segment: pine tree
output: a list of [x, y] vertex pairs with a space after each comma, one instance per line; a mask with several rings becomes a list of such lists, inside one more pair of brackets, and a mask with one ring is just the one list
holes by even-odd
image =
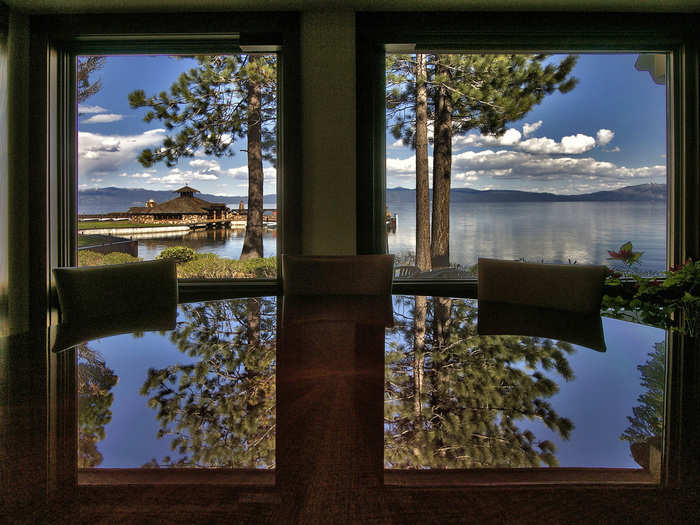
[[81, 56], [77, 59], [76, 82], [77, 89], [76, 98], [78, 103], [83, 102], [88, 98], [98, 92], [102, 88], [101, 78], [91, 82], [91, 74], [100, 69], [104, 66], [106, 59], [104, 56]]
[[647, 361], [637, 367], [642, 377], [641, 385], [645, 390], [637, 399], [640, 404], [633, 408], [633, 417], [627, 417], [630, 425], [619, 438], [633, 443], [645, 442], [653, 438], [661, 438], [663, 431], [664, 398], [666, 371], [666, 351], [664, 342], [655, 343], [653, 352], [649, 353]]
[[429, 126], [418, 114], [419, 87], [425, 82], [429, 97], [428, 112], [433, 122], [433, 196], [431, 230], [431, 264], [433, 268], [449, 266], [449, 212], [451, 181], [452, 138], [455, 133], [465, 133], [476, 128], [483, 134], [502, 135], [506, 130], [507, 123], [521, 119], [547, 95], [556, 91], [566, 93], [573, 89], [578, 80], [569, 76], [577, 60], [576, 56], [570, 55], [556, 64], [546, 62], [550, 55], [538, 54], [525, 55], [469, 54], [432, 54], [427, 56], [425, 81], [422, 80], [421, 55], [390, 55], [387, 61], [387, 104], [393, 135], [416, 149], [417, 181], [421, 178], [419, 171], [427, 162], [427, 149], [418, 151], [419, 138]]
[[248, 298], [182, 306], [186, 319], [170, 337], [182, 353], [198, 360], [193, 364], [176, 364], [160, 369], [150, 369], [140, 393], [149, 398], [148, 405], [155, 409], [160, 423], [159, 438], [171, 437], [170, 445], [177, 457], [153, 458], [147, 466], [222, 467], [235, 468], [273, 467], [275, 459], [275, 333], [276, 307], [274, 298]]
[[111, 421], [113, 397], [111, 390], [118, 382], [118, 378], [111, 369], [107, 367], [105, 361], [99, 353], [91, 349], [85, 344], [80, 344], [77, 348], [78, 429], [78, 456], [77, 467], [82, 468], [97, 467], [102, 463], [103, 457], [97, 447], [97, 443], [105, 438], [105, 426]]
[[236, 139], [246, 138], [248, 169], [248, 208], [245, 237], [240, 260], [263, 257], [263, 158], [274, 162], [275, 146], [276, 99], [276, 57], [272, 55], [246, 55], [212, 56], [196, 56], [199, 66], [181, 74], [178, 80], [171, 86], [170, 91], [147, 97], [143, 90], [137, 90], [128, 95], [131, 108], [146, 107], [151, 109], [144, 115], [144, 121], [161, 120], [169, 131], [179, 130], [176, 135], [167, 137], [160, 148], [143, 150], [138, 161], [146, 168], [163, 161], [168, 167], [175, 166], [181, 157], [192, 157], [199, 151], [219, 157], [233, 156]]
[[[412, 347], [414, 315], [411, 298], [397, 298], [395, 324], [385, 356], [385, 461], [396, 468], [457, 468], [557, 466], [556, 447], [551, 441], [537, 439], [533, 432], [518, 427], [520, 420], [537, 420], [567, 440], [574, 424], [555, 411], [547, 400], [558, 391], [558, 386], [549, 375], [557, 375], [566, 381], [574, 377], [566, 357], [574, 348], [567, 343], [532, 337], [502, 336], [478, 336], [476, 332], [477, 310], [473, 301], [434, 299], [427, 302], [428, 323], [443, 325], [426, 333], [422, 358], [425, 369], [422, 396], [416, 401], [415, 353]], [[451, 324], [436, 320], [436, 309], [448, 309]]]

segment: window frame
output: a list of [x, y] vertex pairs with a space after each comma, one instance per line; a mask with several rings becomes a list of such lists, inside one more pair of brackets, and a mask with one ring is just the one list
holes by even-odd
[[[424, 51], [458, 52], [501, 51], [594, 52], [662, 52], [670, 54], [667, 82], [667, 264], [672, 265], [700, 257], [700, 148], [697, 140], [700, 135], [699, 101], [700, 97], [700, 43], [694, 33], [699, 17], [693, 14], [585, 13], [525, 12], [495, 13], [395, 13], [368, 12], [356, 14], [357, 122], [357, 254], [387, 253], [384, 218], [386, 183], [385, 57], [387, 50], [406, 52], [413, 45]], [[667, 386], [665, 405], [665, 435], [660, 487], [687, 487], [696, 482], [697, 476], [689, 465], [697, 464], [697, 454], [689, 438], [697, 424], [688, 414], [694, 405], [697, 387], [687, 371], [698, 369], [693, 347], [675, 333], [668, 333]], [[393, 282], [393, 294], [439, 295], [473, 298], [477, 297], [477, 279], [459, 280], [419, 280]]]
[[[29, 165], [28, 191], [32, 198], [28, 205], [32, 250], [30, 296], [36, 298], [32, 315], [38, 326], [50, 327], [59, 321], [57, 296], [51, 268], [75, 264], [77, 233], [77, 127], [74, 92], [75, 54], [101, 49], [105, 52], [164, 51], [186, 53], [222, 50], [222, 39], [237, 36], [237, 45], [262, 51], [278, 51], [278, 101], [277, 204], [281, 220], [277, 243], [278, 253], [298, 254], [301, 249], [301, 212], [296, 204], [301, 200], [300, 68], [299, 13], [212, 12], [180, 14], [44, 15], [30, 17], [30, 97], [29, 118], [33, 124], [28, 135], [34, 146]], [[75, 357], [74, 352], [54, 353], [47, 349], [47, 462], [49, 491], [58, 497], [73, 497], [78, 489], [76, 428], [74, 416], [76, 408]], [[190, 302], [214, 299], [282, 294], [280, 258], [276, 280], [191, 281], [179, 283], [179, 302]], [[205, 485], [201, 492], [206, 495], [211, 489]]]
[[[357, 196], [357, 253], [387, 253], [384, 223], [386, 180], [385, 168], [386, 138], [384, 58], [387, 51], [409, 52], [416, 47], [424, 51], [457, 52], [537, 51], [556, 52], [670, 52], [670, 71], [667, 77], [667, 133], [668, 199], [666, 247], [668, 265], [675, 265], [688, 259], [700, 257], [700, 226], [697, 220], [700, 209], [699, 153], [696, 138], [700, 132], [697, 120], [698, 77], [697, 70], [698, 43], [691, 34], [696, 15], [664, 15], [566, 13], [543, 12], [534, 17], [529, 13], [358, 13], [356, 27], [357, 55]], [[459, 280], [417, 280], [394, 282], [394, 293], [445, 293], [468, 297], [476, 297], [476, 279]]]
[[[209, 13], [189, 14], [185, 17], [161, 13], [156, 15], [121, 15], [108, 17], [92, 15], [33, 17], [43, 41], [39, 44], [46, 68], [45, 89], [48, 149], [46, 159], [49, 174], [47, 182], [48, 202], [47, 212], [49, 268], [47, 273], [52, 322], [57, 322], [56, 301], [50, 267], [76, 265], [77, 217], [77, 122], [74, 87], [75, 57], [82, 54], [139, 54], [150, 53], [201, 54], [255, 51], [276, 53], [278, 57], [277, 151], [277, 203], [280, 219], [277, 237], [277, 254], [300, 252], [300, 214], [295, 205], [300, 199], [300, 160], [299, 105], [293, 102], [299, 99], [299, 17], [293, 13]], [[277, 279], [186, 280], [178, 283], [180, 301], [187, 301], [247, 294], [277, 294], [281, 289], [281, 264], [278, 256]]]

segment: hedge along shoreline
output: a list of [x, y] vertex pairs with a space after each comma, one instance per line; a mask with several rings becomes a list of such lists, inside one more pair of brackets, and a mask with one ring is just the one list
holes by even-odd
[[[243, 279], [247, 278], [270, 279], [275, 278], [277, 274], [277, 264], [276, 257], [260, 258], [243, 261], [223, 258], [211, 253], [198, 253], [187, 247], [172, 247], [162, 251], [156, 258], [174, 258], [177, 262], [177, 278], [182, 279]], [[141, 258], [122, 253], [109, 253], [105, 255], [87, 250], [80, 250], [78, 254], [78, 266], [96, 266], [112, 264], [124, 264], [141, 261]]]

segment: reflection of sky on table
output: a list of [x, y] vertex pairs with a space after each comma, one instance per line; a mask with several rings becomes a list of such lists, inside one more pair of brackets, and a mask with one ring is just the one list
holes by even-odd
[[[645, 363], [648, 355], [654, 348], [654, 343], [665, 341], [665, 332], [657, 328], [634, 324], [614, 319], [602, 318], [607, 349], [604, 354], [583, 347], [575, 346], [576, 350], [568, 359], [575, 376], [571, 382], [557, 381], [561, 390], [550, 399], [552, 406], [561, 416], [571, 419], [575, 426], [568, 441], [560, 438], [542, 424], [521, 422], [519, 426], [531, 429], [539, 440], [549, 439], [557, 445], [556, 456], [561, 467], [623, 467], [640, 468], [631, 456], [628, 441], [623, 441], [618, 438], [630, 424], [626, 416], [632, 416], [632, 408], [638, 405], [637, 398], [644, 390], [637, 366]], [[555, 378], [554, 374], [548, 373], [548, 377]]]
[[198, 361], [177, 350], [167, 336], [156, 332], [147, 332], [141, 337], [123, 335], [106, 338], [89, 343], [89, 347], [101, 353], [108, 367], [112, 369], [120, 379], [112, 390], [114, 401], [111, 407], [112, 419], [105, 427], [105, 439], [97, 443], [97, 447], [103, 455], [103, 461], [99, 466], [106, 468], [122, 468], [141, 467], [153, 458], [159, 460], [172, 453], [169, 445], [172, 438], [156, 439], [160, 425], [156, 417], [156, 410], [147, 406], [148, 397], [138, 394], [146, 379], [148, 368], [163, 368], [177, 363], [184, 364], [194, 363]]
[[[552, 396], [544, 398], [559, 416], [573, 421], [574, 427], [568, 440], [563, 440], [555, 431], [549, 430], [541, 421], [532, 421], [525, 418], [515, 420], [515, 425], [522, 430], [529, 429], [534, 433], [537, 442], [548, 440], [556, 444], [555, 455], [562, 467], [640, 468], [631, 455], [628, 441], [620, 441], [620, 437], [630, 423], [626, 417], [633, 415], [632, 408], [639, 405], [637, 398], [645, 390], [641, 385], [641, 376], [637, 366], [645, 364], [656, 343], [665, 341], [665, 330], [608, 318], [603, 318], [604, 335], [607, 349], [604, 353], [575, 345], [572, 354], [564, 354], [575, 377], [567, 383], [555, 370], [538, 370], [559, 386], [559, 392]], [[394, 303], [395, 321], [412, 323], [413, 300], [407, 305], [398, 303], [395, 296]], [[388, 335], [385, 342], [388, 351], [391, 342], [403, 344], [407, 352], [413, 352], [413, 342], [404, 340], [399, 333]], [[524, 369], [525, 363], [521, 361], [511, 363], [513, 367]], [[469, 301], [475, 306], [477, 301]]]
[[[560, 391], [548, 400], [559, 415], [573, 421], [575, 427], [569, 440], [562, 440], [542, 424], [521, 419], [517, 423], [519, 427], [532, 429], [538, 440], [552, 440], [557, 446], [556, 456], [561, 467], [626, 467], [639, 468], [630, 455], [628, 442], [618, 439], [629, 423], [627, 419], [643, 390], [637, 366], [644, 363], [657, 342], [664, 341], [665, 333], [660, 329], [603, 318], [607, 352], [601, 353], [581, 347], [567, 357], [576, 377], [567, 384], [551, 371], [544, 373], [560, 385]], [[177, 349], [166, 333], [145, 332], [143, 336], [121, 335], [89, 342], [89, 346], [100, 353], [119, 379], [113, 390], [112, 418], [105, 428], [106, 438], [96, 444], [105, 459], [99, 467], [112, 468], [140, 467], [153, 458], [159, 459], [172, 454], [170, 447], [171, 435], [159, 440], [156, 435], [160, 427], [155, 410], [147, 407], [147, 397], [139, 394], [149, 368], [163, 368], [171, 365], [197, 362]], [[399, 312], [410, 316], [410, 311], [397, 309], [397, 321]]]

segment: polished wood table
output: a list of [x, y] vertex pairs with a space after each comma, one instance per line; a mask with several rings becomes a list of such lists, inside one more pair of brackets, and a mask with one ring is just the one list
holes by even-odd
[[[252, 297], [180, 305], [176, 327], [155, 332], [145, 329], [99, 338], [50, 352], [52, 397], [48, 406], [30, 392], [38, 378], [24, 377], [25, 389], [3, 390], [6, 421], [15, 421], [15, 431], [3, 424], [4, 442], [17, 449], [15, 464], [25, 472], [4, 478], [25, 486], [28, 501], [39, 501], [43, 490], [54, 496], [47, 511], [54, 522], [115, 522], [388, 523], [539, 522], [544, 511], [551, 523], [611, 521], [621, 512], [653, 522], [683, 518], [694, 499], [692, 471], [698, 448], [691, 449], [698, 417], [681, 420], [675, 412], [697, 404], [697, 391], [674, 365], [695, 342], [683, 336], [621, 320], [579, 317], [453, 298], [328, 296], [324, 297]], [[27, 374], [30, 354], [42, 343], [29, 336], [2, 339], [15, 358], [10, 368]], [[49, 433], [32, 435], [45, 410], [51, 414]], [[43, 339], [44, 344], [56, 344], [56, 328]]]

